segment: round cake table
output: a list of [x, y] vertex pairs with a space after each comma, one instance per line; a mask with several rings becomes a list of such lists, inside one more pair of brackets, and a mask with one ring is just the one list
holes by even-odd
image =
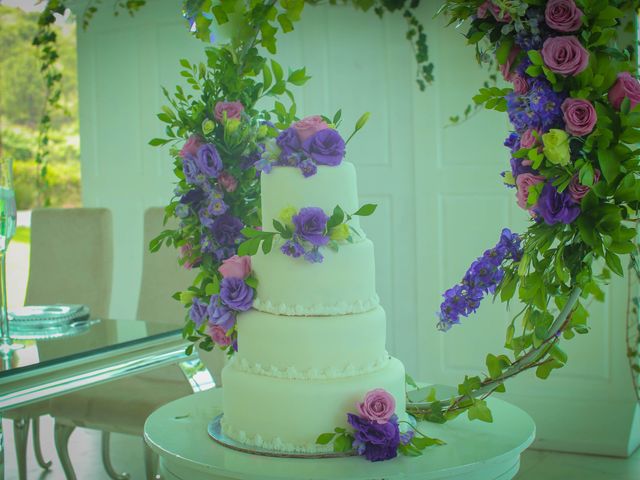
[[[465, 415], [445, 424], [421, 423], [419, 427], [426, 434], [446, 441], [447, 445], [427, 448], [420, 457], [399, 457], [389, 461], [370, 463], [362, 457], [315, 459], [297, 459], [266, 457], [239, 452], [220, 445], [208, 436], [207, 425], [216, 415], [220, 414], [223, 389], [217, 388], [176, 400], [161, 407], [147, 419], [144, 430], [146, 443], [160, 456], [159, 472], [164, 480], [217, 480], [240, 479], [246, 480], [305, 479], [355, 480], [360, 479], [425, 479], [503, 480], [512, 479], [519, 470], [520, 455], [533, 441], [535, 434], [535, 423], [524, 411], [508, 403], [497, 399], [488, 399], [495, 420], [492, 424], [468, 420]], [[304, 421], [292, 417], [291, 422]]]

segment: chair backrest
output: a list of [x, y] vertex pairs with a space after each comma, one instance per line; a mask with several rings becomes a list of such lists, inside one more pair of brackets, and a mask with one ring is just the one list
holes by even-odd
[[189, 270], [179, 265], [178, 260], [178, 251], [172, 246], [168, 247], [164, 246], [158, 251], [152, 253], [149, 249], [149, 242], [163, 230], [175, 227], [175, 223], [170, 222], [163, 227], [164, 208], [153, 207], [146, 210], [144, 216], [144, 241], [142, 278], [138, 301], [137, 318], [149, 322], [173, 323], [179, 326], [183, 325], [187, 309], [171, 296], [178, 291], [184, 291], [191, 285], [197, 273], [197, 270]]
[[31, 245], [29, 275], [25, 303], [31, 305], [62, 303], [75, 303], [84, 304], [89, 307], [94, 318], [108, 317], [112, 287], [113, 251], [112, 216], [109, 210], [101, 208], [75, 208], [69, 209], [47, 208], [33, 210], [31, 217]]

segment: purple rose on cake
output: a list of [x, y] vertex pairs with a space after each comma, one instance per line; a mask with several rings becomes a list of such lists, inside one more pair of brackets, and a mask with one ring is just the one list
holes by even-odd
[[345, 142], [337, 131], [332, 129], [327, 128], [319, 131], [308, 138], [304, 141], [302, 146], [305, 153], [315, 161], [318, 165], [338, 166], [342, 161], [345, 154]]
[[284, 161], [290, 156], [295, 153], [301, 150], [301, 143], [297, 133], [293, 128], [289, 128], [283, 131], [277, 136], [276, 143], [281, 150], [280, 158]]
[[198, 329], [207, 319], [207, 305], [198, 298], [194, 298], [191, 307], [189, 311], [189, 316]]
[[252, 308], [254, 292], [241, 278], [223, 278], [220, 288], [220, 298], [225, 305], [233, 310], [242, 311], [246, 311]]
[[300, 238], [309, 242], [315, 246], [322, 246], [328, 244], [329, 238], [326, 234], [326, 226], [329, 218], [322, 209], [315, 207], [307, 207], [301, 209], [298, 213], [291, 218], [295, 228], [295, 234]]
[[381, 461], [391, 459], [397, 457], [397, 449], [400, 443], [400, 434], [397, 419], [394, 415], [387, 423], [381, 423], [373, 422], [349, 413], [348, 415], [348, 423], [353, 427], [355, 439], [353, 445], [360, 455], [364, 455], [369, 461]]

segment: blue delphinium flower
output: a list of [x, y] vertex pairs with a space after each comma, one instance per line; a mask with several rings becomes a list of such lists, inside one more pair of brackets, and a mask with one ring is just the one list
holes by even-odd
[[445, 331], [449, 329], [452, 325], [460, 323], [460, 316], [466, 317], [476, 311], [485, 295], [489, 293], [494, 293], [504, 276], [504, 271], [501, 266], [504, 261], [508, 260], [519, 261], [522, 255], [521, 240], [519, 236], [508, 229], [503, 229], [498, 244], [493, 248], [486, 250], [483, 255], [474, 261], [465, 274], [461, 283], [454, 286], [443, 294], [444, 299], [440, 307], [438, 329]]
[[304, 254], [304, 259], [312, 263], [322, 263], [322, 262], [324, 258], [323, 256], [319, 251], [317, 247], [309, 251]]

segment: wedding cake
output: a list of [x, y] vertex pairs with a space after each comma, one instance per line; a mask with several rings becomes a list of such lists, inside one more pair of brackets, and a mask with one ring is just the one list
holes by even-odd
[[[283, 452], [314, 453], [330, 451], [332, 446], [315, 444], [318, 434], [347, 426], [347, 413], [353, 412], [366, 393], [374, 389], [384, 389], [395, 398], [396, 413], [401, 420], [405, 418], [405, 376], [403, 363], [388, 354], [385, 348], [386, 316], [379, 303], [375, 288], [374, 246], [360, 228], [357, 215], [349, 220], [351, 234], [349, 242], [341, 242], [339, 248], [322, 248], [322, 262], [310, 262], [302, 256], [285, 255], [277, 245], [266, 253], [260, 250], [251, 258], [253, 274], [258, 282], [252, 310], [239, 314], [237, 322], [238, 351], [221, 373], [224, 390], [222, 430], [225, 435], [248, 446]], [[316, 173], [305, 178], [298, 168], [277, 166], [261, 176], [262, 224], [263, 231], [272, 231], [283, 211], [300, 211], [308, 207], [320, 208], [329, 216], [336, 206], [351, 214], [359, 209], [355, 168], [351, 163], [343, 162], [336, 166], [318, 165]]]

